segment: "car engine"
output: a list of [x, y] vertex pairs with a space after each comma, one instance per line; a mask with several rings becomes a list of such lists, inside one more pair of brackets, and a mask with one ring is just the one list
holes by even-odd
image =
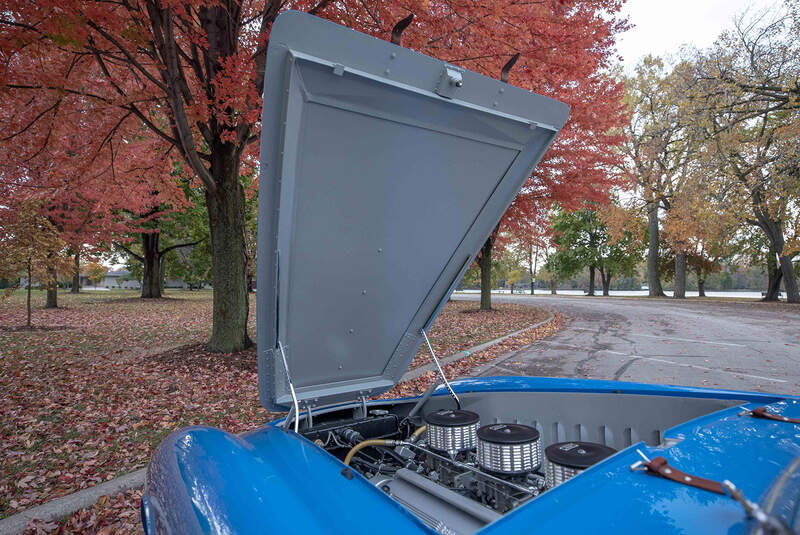
[[539, 429], [516, 422], [499, 422], [481, 426], [479, 414], [464, 409], [440, 409], [428, 413], [416, 424], [409, 418], [396, 415], [386, 410], [373, 409], [364, 420], [319, 425], [303, 434], [320, 446], [344, 460], [345, 464], [357, 471], [436, 531], [447, 534], [468, 534], [476, 531], [615, 452], [612, 448], [599, 444], [576, 442], [554, 444], [544, 447]]

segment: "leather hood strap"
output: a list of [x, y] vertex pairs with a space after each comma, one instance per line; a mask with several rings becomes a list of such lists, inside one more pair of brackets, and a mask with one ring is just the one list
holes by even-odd
[[648, 473], [660, 476], [678, 483], [699, 488], [705, 490], [724, 495], [726, 494], [721, 483], [716, 481], [703, 478], [688, 474], [674, 468], [669, 465], [667, 459], [659, 456], [650, 461], [642, 464], [646, 467]]
[[754, 417], [783, 422], [798, 424], [800, 424], [800, 419], [787, 417], [771, 412], [767, 408], [762, 406], [754, 409], [750, 412], [751, 416]]

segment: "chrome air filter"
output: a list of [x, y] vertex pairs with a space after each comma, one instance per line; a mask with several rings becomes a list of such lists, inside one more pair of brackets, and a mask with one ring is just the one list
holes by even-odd
[[479, 423], [479, 415], [473, 412], [465, 410], [457, 410], [441, 409], [425, 415], [427, 445], [433, 449], [453, 454], [474, 449], [476, 444], [476, 434]]
[[541, 466], [540, 439], [540, 434], [538, 430], [532, 427], [520, 424], [510, 424], [500, 423], [481, 427], [478, 431], [477, 461], [480, 466], [488, 471], [501, 474], [520, 474], [534, 471]]
[[554, 487], [573, 477], [592, 465], [616, 453], [615, 449], [599, 444], [587, 442], [563, 442], [550, 445], [545, 450], [545, 455], [547, 459], [546, 479], [548, 487]]

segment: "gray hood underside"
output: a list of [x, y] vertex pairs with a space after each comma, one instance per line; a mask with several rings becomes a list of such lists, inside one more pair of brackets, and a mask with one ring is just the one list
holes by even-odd
[[282, 343], [300, 406], [316, 406], [380, 394], [393, 386], [405, 371], [421, 342], [420, 329], [428, 326], [568, 117], [568, 108], [564, 104], [305, 14], [287, 11], [273, 25], [268, 52], [262, 126], [258, 229], [258, 337], [259, 395], [267, 410], [287, 409], [292, 403], [286, 373], [276, 344]]

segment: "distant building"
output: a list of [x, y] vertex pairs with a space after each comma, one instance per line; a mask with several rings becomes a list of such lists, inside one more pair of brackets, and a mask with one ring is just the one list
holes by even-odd
[[127, 270], [109, 270], [101, 281], [96, 284], [90, 281], [84, 275], [80, 275], [81, 287], [97, 287], [111, 289], [115, 289], [119, 288], [126, 289], [132, 289], [136, 290], [141, 289], [141, 285], [140, 281], [131, 278], [131, 273]]

